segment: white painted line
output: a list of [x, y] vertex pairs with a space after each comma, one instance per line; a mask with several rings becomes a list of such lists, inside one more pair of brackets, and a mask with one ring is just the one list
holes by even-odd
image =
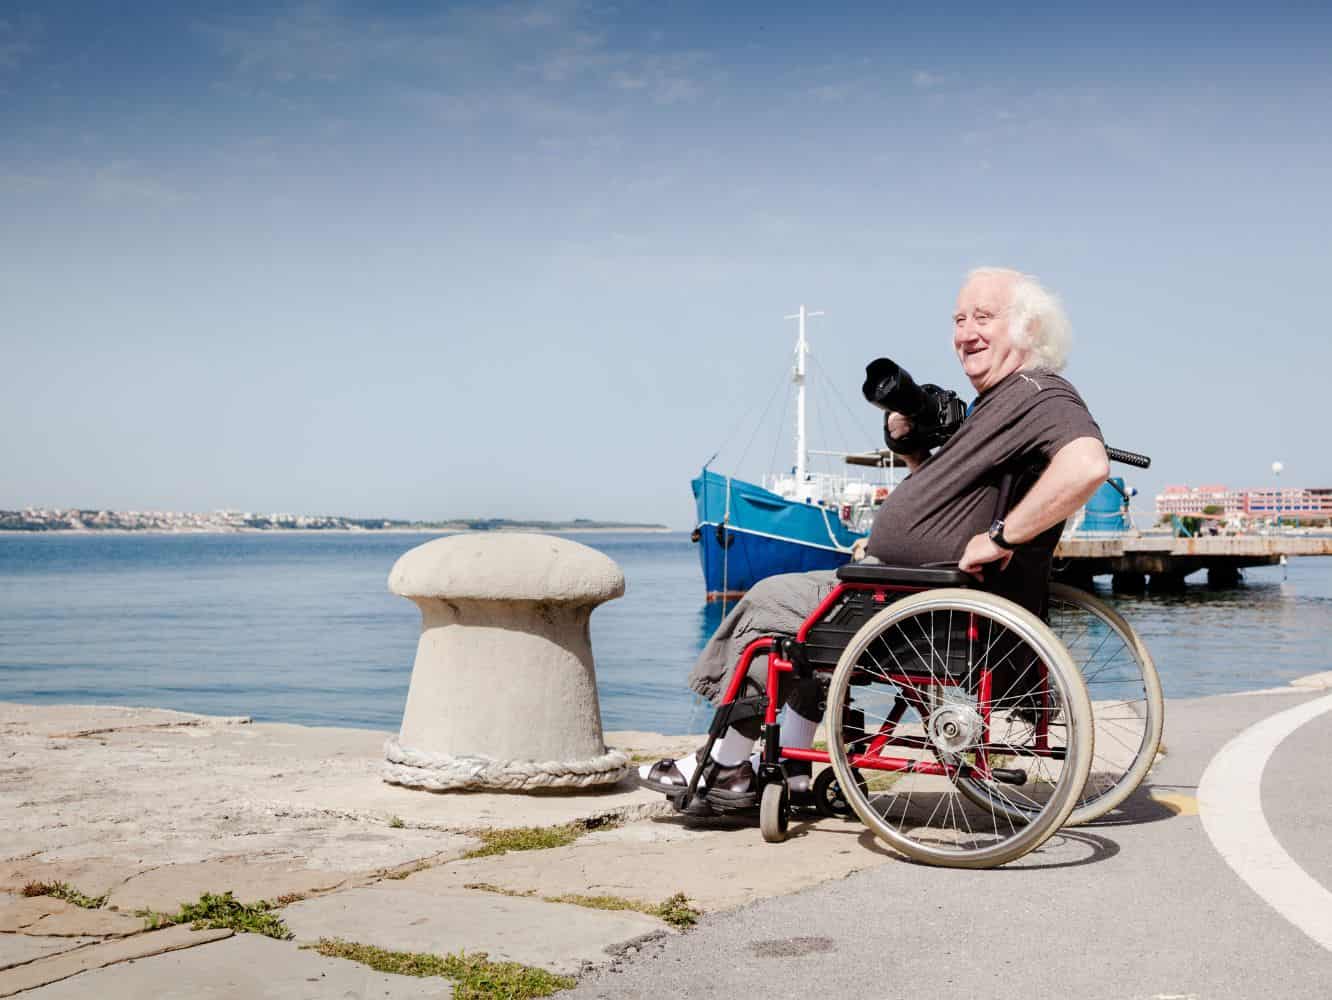
[[1325, 696], [1280, 712], [1248, 728], [1225, 745], [1211, 761], [1201, 779], [1198, 792], [1200, 812], [1207, 835], [1228, 865], [1270, 906], [1325, 949], [1332, 951], [1332, 892], [1309, 875], [1282, 848], [1269, 827], [1261, 808], [1261, 779], [1266, 764], [1280, 743], [1304, 724], [1332, 710], [1332, 696]]

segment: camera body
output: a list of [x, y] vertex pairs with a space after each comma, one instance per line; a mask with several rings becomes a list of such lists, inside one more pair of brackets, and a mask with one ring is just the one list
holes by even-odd
[[889, 449], [898, 454], [909, 455], [941, 445], [951, 438], [966, 416], [966, 406], [956, 393], [932, 384], [918, 385], [906, 371], [887, 358], [880, 358], [868, 364], [862, 392], [867, 401], [884, 411], [901, 413], [911, 421], [913, 430], [902, 438], [892, 439], [885, 428], [885, 441]]

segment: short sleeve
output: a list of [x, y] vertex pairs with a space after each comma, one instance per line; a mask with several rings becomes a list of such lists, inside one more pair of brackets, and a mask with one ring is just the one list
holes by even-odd
[[1023, 422], [1024, 429], [1030, 434], [1029, 450], [1048, 463], [1061, 448], [1078, 438], [1091, 437], [1103, 442], [1103, 435], [1082, 400], [1073, 392], [1060, 386], [1050, 386], [1039, 392]]

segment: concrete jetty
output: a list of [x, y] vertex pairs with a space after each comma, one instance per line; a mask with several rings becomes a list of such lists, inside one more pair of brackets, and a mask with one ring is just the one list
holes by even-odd
[[1207, 570], [1211, 584], [1231, 584], [1238, 580], [1241, 568], [1278, 564], [1283, 557], [1332, 556], [1332, 537], [1318, 537], [1283, 535], [1230, 535], [1179, 537], [1124, 533], [1118, 534], [1069, 536], [1060, 540], [1054, 557], [1065, 565], [1064, 578], [1071, 580], [1086, 580], [1098, 575], [1113, 574], [1117, 589], [1136, 590], [1150, 575], [1154, 586], [1181, 584], [1185, 577], [1200, 570]]
[[[996, 872], [945, 871], [907, 864], [877, 843], [857, 821], [796, 818], [787, 844], [764, 844], [755, 825], [687, 825], [657, 796], [627, 782], [599, 791], [531, 796], [491, 793], [425, 794], [385, 784], [378, 777], [383, 732], [270, 724], [152, 709], [0, 704], [0, 997], [22, 994], [43, 1000], [108, 996], [311, 997], [415, 997], [447, 995], [447, 981], [390, 974], [310, 948], [324, 938], [440, 956], [467, 952], [575, 978], [586, 997], [664, 996], [737, 996], [805, 996], [864, 975], [902, 988], [882, 995], [1183, 996], [1232, 975], [1243, 995], [1261, 968], [1284, 996], [1307, 996], [1332, 973], [1332, 953], [1311, 944], [1262, 903], [1209, 845], [1198, 817], [1197, 781], [1217, 747], [1252, 723], [1289, 705], [1328, 700], [1332, 673], [1265, 695], [1172, 702], [1167, 710], [1166, 753], [1135, 798], [1100, 824], [1061, 833], [1032, 855]], [[1324, 763], [1331, 711], [1306, 728], [1261, 790], [1270, 821], [1289, 851], [1326, 887], [1332, 879], [1319, 831], [1332, 806]], [[183, 904], [226, 891], [242, 902], [271, 901], [293, 939], [280, 940], [187, 924], [152, 929]], [[1164, 885], [1187, 910], [1193, 889], [1224, 939], [1201, 964], [1166, 960], [1200, 948], [1195, 921], [1162, 914]], [[606, 742], [641, 762], [690, 749], [701, 737], [611, 732]], [[660, 904], [681, 895], [700, 923], [683, 931]], [[1133, 989], [1098, 993], [1086, 976], [1108, 967]], [[977, 920], [976, 899], [1014, 901]], [[994, 981], [1000, 957], [1015, 979]]]

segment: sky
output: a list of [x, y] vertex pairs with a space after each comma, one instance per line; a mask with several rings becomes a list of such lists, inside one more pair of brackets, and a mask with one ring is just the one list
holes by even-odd
[[1063, 299], [1075, 329], [1067, 376], [1081, 391], [1111, 444], [1152, 455], [1152, 469], [1124, 473], [1149, 501], [1165, 484], [1272, 485], [1276, 459], [1285, 485], [1332, 486], [1326, 415], [1332, 359], [1326, 292], [1332, 272], [1332, 13], [1313, 4], [838, 4], [596, 3], [556, 0], [495, 4], [5, 3], [0, 14], [0, 507], [282, 511], [396, 517], [596, 518], [693, 526], [688, 480], [720, 449], [712, 468], [753, 479], [791, 465], [789, 373], [798, 305], [826, 312], [812, 321], [811, 446], [823, 449], [878, 447], [880, 417], [858, 393], [867, 361], [889, 355], [922, 380], [967, 389], [951, 349], [950, 313], [963, 274], [979, 265], [1008, 265], [1036, 275]]

